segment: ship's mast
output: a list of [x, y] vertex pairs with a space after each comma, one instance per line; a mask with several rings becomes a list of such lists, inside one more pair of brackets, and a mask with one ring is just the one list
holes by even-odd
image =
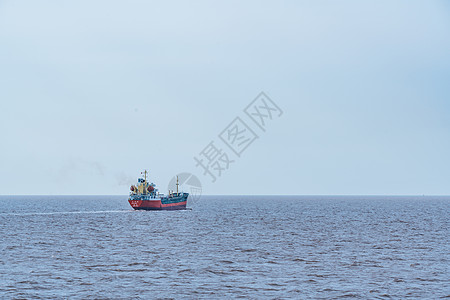
[[145, 171], [140, 173], [143, 174], [144, 174], [144, 183], [142, 185], [142, 192], [143, 194], [147, 194], [147, 172], [148, 174], [147, 170], [143, 170]]
[[177, 194], [178, 196], [179, 192], [178, 186], [179, 188], [178, 175], [177, 177], [177, 184], [176, 182], [177, 190]]
[[147, 180], [147, 172], [148, 174], [147, 170], [143, 170], [145, 171], [140, 173], [143, 174], [144, 174], [144, 181], [146, 184]]

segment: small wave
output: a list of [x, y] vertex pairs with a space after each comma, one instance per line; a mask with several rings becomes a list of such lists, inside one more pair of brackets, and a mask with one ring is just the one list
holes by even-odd
[[361, 296], [357, 294], [353, 293], [349, 293], [341, 295], [340, 295], [335, 298], [361, 298]]
[[423, 278], [418, 277], [417, 279], [416, 277], [416, 280], [430, 282], [436, 282], [440, 281], [438, 279], [434, 279], [433, 277], [433, 279], [429, 279]]
[[130, 269], [126, 268], [122, 269], [116, 268], [117, 269], [112, 269], [113, 272], [144, 272], [149, 270], [147, 269]]
[[240, 249], [242, 253], [243, 252], [256, 252], [257, 250], [258, 249], [251, 248], [249, 249]]
[[319, 278], [325, 278], [331, 276], [327, 274], [313, 274], [311, 275]]
[[340, 290], [337, 290], [329, 288], [323, 288], [325, 289], [321, 290], [321, 292], [337, 292]]
[[233, 264], [234, 262], [233, 261], [225, 260], [220, 260], [219, 262], [227, 264]]
[[239, 272], [244, 273], [247, 272], [241, 269], [233, 269], [230, 271], [235, 272]]
[[293, 259], [292, 260], [292, 261], [297, 262], [303, 262], [306, 260], [299, 258], [295, 258]]
[[284, 286], [284, 285], [276, 283], [268, 283], [268, 285], [273, 286], [277, 286], [281, 287]]
[[29, 284], [36, 285], [40, 283], [36, 281], [32, 281], [25, 280], [17, 282], [19, 284]]
[[216, 270], [212, 270], [208, 269], [205, 271], [212, 273], [216, 275], [229, 275], [229, 273], [224, 271]]
[[183, 269], [178, 271], [179, 274], [188, 272], [191, 273], [192, 271], [192, 269], [188, 269], [190, 268], [186, 269]]
[[306, 264], [312, 264], [320, 262], [316, 260], [309, 260], [304, 262], [306, 262]]
[[272, 288], [264, 288], [261, 290], [268, 291], [278, 291], [278, 289]]

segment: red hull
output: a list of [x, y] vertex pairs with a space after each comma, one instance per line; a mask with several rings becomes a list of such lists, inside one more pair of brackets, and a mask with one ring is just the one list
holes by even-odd
[[164, 204], [161, 203], [161, 200], [128, 200], [131, 206], [136, 210], [179, 210], [186, 209], [186, 207], [187, 201], [186, 201]]

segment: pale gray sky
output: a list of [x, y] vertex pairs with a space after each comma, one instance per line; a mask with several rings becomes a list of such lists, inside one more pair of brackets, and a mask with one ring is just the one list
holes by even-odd
[[[0, 1], [0, 194], [125, 194], [142, 169], [149, 168], [153, 180], [165, 191], [169, 179], [178, 172], [193, 172], [201, 180], [206, 194], [450, 194], [450, 84], [450, 6], [448, 1], [76, 1]], [[237, 159], [219, 140], [218, 135], [261, 91], [265, 91], [284, 111], [283, 115], [269, 124], [266, 133], [257, 132], [260, 137]], [[214, 184], [195, 166], [194, 157], [212, 141], [230, 153], [235, 161]]]

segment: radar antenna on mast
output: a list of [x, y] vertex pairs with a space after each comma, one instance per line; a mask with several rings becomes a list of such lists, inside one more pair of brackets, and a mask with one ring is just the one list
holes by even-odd
[[147, 180], [147, 174], [148, 174], [147, 170], [143, 170], [145, 171], [140, 173], [143, 174], [144, 174], [144, 181], [146, 184]]

